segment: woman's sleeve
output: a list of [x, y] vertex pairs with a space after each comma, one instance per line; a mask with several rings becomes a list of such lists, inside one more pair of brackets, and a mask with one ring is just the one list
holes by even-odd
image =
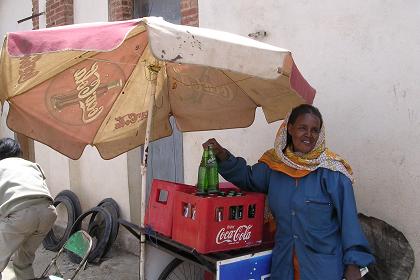
[[244, 190], [267, 193], [270, 173], [271, 171], [266, 164], [262, 163], [258, 163], [252, 166], [248, 166], [245, 160], [239, 157], [235, 157], [229, 153], [228, 158], [225, 160], [218, 163], [218, 167], [220, 175], [226, 180], [232, 183], [240, 188]]
[[338, 172], [334, 172], [333, 178], [327, 179], [327, 184], [336, 184], [329, 191], [336, 209], [338, 221], [341, 227], [341, 237], [343, 252], [343, 262], [345, 265], [354, 264], [363, 267], [375, 262], [375, 260], [372, 254], [367, 240], [361, 228], [357, 215], [357, 211], [355, 198], [351, 181], [344, 175]]

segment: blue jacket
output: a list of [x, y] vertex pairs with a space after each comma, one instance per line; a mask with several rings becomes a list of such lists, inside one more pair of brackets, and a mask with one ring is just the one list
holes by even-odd
[[292, 255], [295, 249], [299, 264], [300, 280], [342, 280], [346, 264], [354, 264], [363, 267], [375, 262], [358, 220], [356, 204], [351, 181], [342, 173], [322, 168], [316, 170], [301, 178], [294, 178], [280, 172], [272, 170], [264, 163], [258, 163], [252, 166], [247, 166], [246, 161], [242, 158], [230, 155], [228, 159], [219, 163], [219, 172], [225, 179], [245, 190], [267, 193], [270, 208], [276, 220], [276, 226], [275, 245], [273, 249], [271, 272], [271, 280], [294, 280]]

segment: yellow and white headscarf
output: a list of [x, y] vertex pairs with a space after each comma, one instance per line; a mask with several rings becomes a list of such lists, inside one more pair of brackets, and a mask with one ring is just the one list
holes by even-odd
[[287, 143], [287, 126], [290, 116], [290, 112], [281, 125], [278, 131], [275, 139], [274, 148], [265, 152], [259, 160], [259, 162], [264, 162], [272, 169], [287, 174], [292, 177], [296, 178], [300, 178], [319, 168], [325, 168], [334, 171], [339, 171], [347, 177], [353, 182], [353, 173], [351, 167], [343, 158], [326, 148], [325, 139], [325, 132], [324, 125], [322, 125], [318, 140], [313, 150], [305, 154], [299, 153], [295, 153], [290, 146], [286, 147]]

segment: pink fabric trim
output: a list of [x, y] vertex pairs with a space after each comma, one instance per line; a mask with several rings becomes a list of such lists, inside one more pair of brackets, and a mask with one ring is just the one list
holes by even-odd
[[316, 90], [310, 86], [310, 85], [305, 79], [300, 72], [293, 60], [293, 64], [290, 78], [290, 82], [291, 88], [295, 90], [297, 94], [301, 96], [308, 104], [312, 104], [316, 93]]
[[134, 27], [138, 25], [141, 20], [135, 18], [135, 20], [115, 22], [93, 23], [72, 25], [29, 31], [8, 33], [7, 48], [9, 55], [15, 57], [67, 50], [96, 51], [109, 51], [118, 47], [124, 40], [127, 35]]

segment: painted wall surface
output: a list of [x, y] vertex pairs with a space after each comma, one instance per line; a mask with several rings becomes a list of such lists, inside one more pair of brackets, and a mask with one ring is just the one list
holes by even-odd
[[18, 25], [17, 21], [32, 15], [32, 1], [21, 1], [19, 4], [19, 9], [16, 9], [16, 1], [12, 0], [2, 0], [0, 3], [0, 20], [1, 18], [0, 33], [3, 40], [4, 35], [5, 37], [6, 32], [32, 30], [32, 20], [25, 21], [19, 24]]
[[47, 179], [47, 183], [50, 191], [53, 197], [54, 197], [61, 191], [65, 189], [70, 189], [74, 191], [70, 182], [69, 165], [69, 160], [66, 156], [62, 155], [49, 147], [39, 142], [35, 141], [34, 140], [35, 160], [43, 169], [46, 175]]
[[82, 0], [74, 0], [74, 23], [100, 22], [108, 22], [108, 1], [98, 0], [88, 0], [90, 1]]
[[[84, 210], [96, 205], [99, 201], [106, 197], [111, 197], [115, 199], [120, 206], [123, 217], [129, 219], [130, 217], [130, 210], [128, 194], [127, 156], [123, 155], [111, 161], [103, 161], [95, 149], [88, 147], [80, 160], [74, 161], [69, 159], [41, 143], [35, 142], [35, 159], [43, 168], [46, 174], [49, 187], [53, 195], [64, 189], [70, 189], [75, 192], [79, 196]], [[0, 1], [0, 33], [3, 37], [7, 31], [15, 31], [28, 30], [32, 29], [32, 21], [28, 20], [21, 24], [17, 24], [17, 20], [30, 16], [32, 13], [32, 1], [23, 1], [19, 2], [19, 9], [16, 5], [16, 1], [6, 0]], [[108, 5], [107, 1], [96, 0], [85, 1], [74, 1], [75, 23], [98, 21], [108, 21]], [[8, 107], [6, 103], [0, 123], [0, 137], [13, 137], [13, 133], [7, 127], [5, 123], [5, 116], [7, 115]], [[45, 15], [40, 15], [40, 28], [45, 28]], [[45, 0], [40, 0], [40, 11], [45, 11]], [[95, 13], [91, 13], [94, 9]]]
[[[0, 31], [1, 45], [3, 45], [3, 41], [5, 36], [7, 32], [16, 31], [32, 30], [32, 22], [31, 20], [18, 24], [17, 21], [24, 18], [29, 17], [32, 13], [32, 1], [23, 1], [19, 4], [19, 8], [16, 8], [16, 1], [12, 0], [0, 0]], [[9, 130], [6, 124], [6, 118], [9, 108], [8, 104], [5, 104], [2, 110], [2, 114], [0, 118], [0, 137], [8, 137], [13, 138], [14, 136], [13, 132]]]
[[[318, 2], [303, 0], [291, 2], [272, 0], [261, 1], [239, 0], [228, 1], [218, 0], [199, 0], [199, 26], [225, 30], [243, 35], [258, 31], [266, 31], [268, 35], [262, 41], [292, 50], [296, 62], [305, 78], [318, 90], [314, 104], [320, 108], [326, 123], [328, 146], [350, 161], [353, 167], [356, 179], [355, 190], [359, 211], [384, 220], [403, 232], [414, 249], [416, 258], [420, 260], [420, 205], [418, 201], [420, 197], [420, 151], [418, 143], [420, 136], [420, 85], [419, 81], [420, 65], [420, 35], [418, 28], [420, 21], [420, 2], [412, 0], [401, 2], [385, 1], [339, 1], [331, 0], [323, 1], [321, 6]], [[254, 163], [263, 151], [271, 147], [277, 126], [272, 127], [258, 121], [249, 129], [216, 133], [184, 133], [184, 150], [189, 152], [184, 158], [186, 182], [195, 183], [198, 163], [201, 156], [201, 144], [205, 139], [216, 135], [226, 147]], [[420, 265], [418, 261], [410, 279], [420, 279]]]
[[[84, 152], [81, 158], [77, 161], [69, 160], [70, 179], [72, 188], [76, 193], [80, 194], [81, 204], [84, 209], [94, 206], [104, 198], [111, 197], [119, 204], [123, 218], [130, 219], [130, 210], [128, 194], [127, 154], [124, 154], [112, 160], [103, 160], [99, 155], [96, 148], [87, 147]], [[99, 0], [84, 1], [76, 0], [74, 3], [74, 23], [99, 22], [108, 22], [108, 2]]]
[[[87, 147], [79, 160], [71, 160], [41, 143], [35, 141], [35, 159], [43, 168], [46, 174], [49, 187], [53, 196], [65, 189], [70, 189], [76, 193], [80, 199], [83, 210], [93, 207], [102, 199], [108, 197], [114, 198], [120, 206], [122, 217], [133, 222], [139, 223], [140, 177], [139, 179], [140, 149], [135, 149], [112, 160], [104, 161], [99, 155], [95, 148]], [[16, 1], [8, 0], [0, 0], [0, 34], [2, 38], [7, 31], [32, 30], [32, 21], [27, 21], [18, 25], [16, 21], [32, 14], [32, 1], [20, 1], [17, 9]], [[108, 21], [108, 1], [98, 0], [85, 1], [81, 0], [74, 0], [74, 23], [102, 21]], [[156, 279], [161, 272], [163, 267], [171, 261], [173, 257], [148, 245], [147, 252], [147, 266], [146, 275], [147, 279]], [[119, 243], [125, 248], [130, 248], [133, 252], [138, 253], [138, 241], [126, 231], [122, 230], [119, 234]], [[8, 129], [5, 122], [9, 106], [5, 104], [0, 122], [0, 137], [14, 137], [14, 133]], [[40, 18], [40, 28], [45, 28], [45, 17], [43, 14]], [[40, 0], [40, 11], [45, 11], [45, 0]]]

